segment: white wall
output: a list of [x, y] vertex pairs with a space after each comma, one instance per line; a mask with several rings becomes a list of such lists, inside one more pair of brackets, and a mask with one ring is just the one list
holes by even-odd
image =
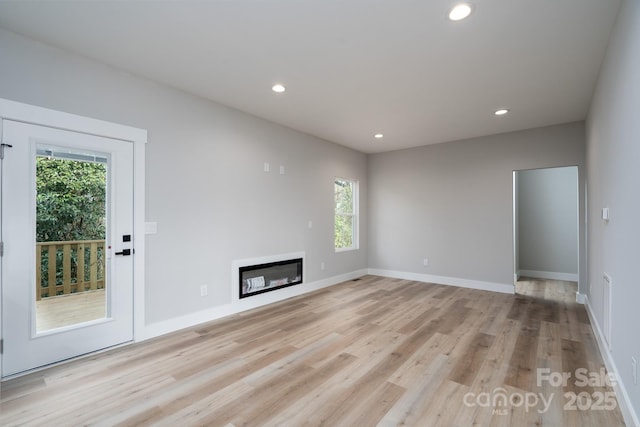
[[578, 272], [578, 172], [577, 167], [564, 167], [517, 171], [518, 227], [518, 269], [524, 276], [564, 280], [577, 280]]
[[[584, 162], [584, 122], [496, 135], [373, 155], [369, 155], [369, 268], [472, 280], [512, 286], [513, 281], [513, 256], [512, 191], [514, 170], [577, 165], [581, 175]], [[424, 257], [429, 257], [430, 267], [423, 267]], [[581, 236], [581, 254], [584, 254], [583, 240]], [[581, 184], [580, 191], [582, 201], [583, 188]]]
[[[587, 122], [588, 219], [589, 253], [589, 301], [599, 327], [603, 326], [603, 273], [608, 273], [612, 279], [612, 344], [611, 355], [636, 414], [640, 414], [640, 385], [633, 384], [631, 372], [631, 357], [635, 356], [640, 364], [640, 335], [638, 331], [640, 292], [638, 265], [640, 257], [640, 78], [640, 0], [626, 0], [621, 7], [600, 74]], [[606, 224], [600, 219], [603, 206], [610, 209], [610, 221]]]
[[[147, 129], [149, 141], [146, 152], [146, 220], [158, 222], [158, 234], [147, 236], [145, 321], [152, 323], [197, 313], [232, 303], [231, 260], [306, 251], [306, 282], [320, 281], [366, 268], [366, 233], [361, 233], [361, 250], [335, 254], [333, 246], [333, 181], [335, 176], [357, 179], [360, 183], [361, 205], [366, 206], [367, 191], [366, 156], [350, 149], [309, 136], [174, 89], [148, 81], [5, 31], [0, 30], [1, 74], [0, 97], [71, 113]], [[200, 298], [200, 287], [209, 284], [209, 296]], [[362, 210], [361, 227], [367, 230], [366, 210]], [[271, 173], [262, 172], [264, 161], [271, 163]], [[279, 165], [285, 166], [285, 175], [279, 175]], [[320, 262], [325, 262], [326, 270], [320, 270]]]

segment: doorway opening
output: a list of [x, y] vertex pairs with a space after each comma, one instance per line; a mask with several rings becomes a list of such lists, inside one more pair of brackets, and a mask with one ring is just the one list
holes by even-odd
[[0, 285], [2, 289], [2, 337], [4, 345], [2, 356], [2, 377], [9, 376], [130, 341], [133, 337], [133, 203], [133, 146], [131, 142], [11, 120], [2, 120], [2, 142], [10, 147], [2, 160], [2, 209], [0, 221], [4, 246]]
[[[0, 238], [3, 248], [0, 264], [0, 337], [4, 350], [0, 356], [0, 376], [2, 380], [34, 369], [144, 337], [144, 278], [145, 240], [134, 235], [143, 233], [145, 216], [144, 163], [147, 134], [145, 130], [47, 109], [0, 98]], [[97, 187], [105, 189], [105, 203], [92, 203], [97, 206], [96, 222], [105, 221], [105, 229], [89, 240], [75, 246], [62, 238], [63, 249], [46, 250], [46, 263], [57, 266], [53, 269], [46, 269], [46, 287], [42, 284], [44, 248], [37, 257], [36, 164], [41, 157], [71, 160], [80, 165], [104, 165]], [[40, 299], [65, 292], [65, 282], [72, 295], [103, 292], [97, 303], [100, 311], [90, 316], [93, 320], [77, 319], [65, 326], [58, 324], [47, 326], [38, 319], [37, 292], [41, 290]], [[58, 258], [65, 256], [66, 251], [70, 256], [58, 266]], [[101, 249], [100, 240], [106, 240]], [[70, 180], [62, 186], [70, 186]], [[41, 243], [53, 243], [50, 239]]]
[[513, 171], [513, 221], [514, 281], [516, 293], [553, 300], [575, 301], [579, 272], [579, 207], [578, 170], [577, 166], [524, 170]]

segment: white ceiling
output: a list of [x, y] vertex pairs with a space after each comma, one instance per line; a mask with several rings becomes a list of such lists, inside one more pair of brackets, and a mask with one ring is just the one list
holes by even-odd
[[[232, 0], [186, 1], [4, 1], [0, 1], [0, 26], [4, 28], [313, 135], [365, 152], [373, 153], [580, 120], [586, 116], [599, 69], [620, 2], [616, 0], [473, 0], [474, 12], [466, 21], [450, 22], [446, 16], [455, 0]], [[288, 87], [285, 94], [274, 94], [270, 88], [277, 81]], [[504, 117], [495, 117], [492, 112], [502, 106], [512, 111]], [[385, 135], [381, 141], [372, 137], [378, 131]]]

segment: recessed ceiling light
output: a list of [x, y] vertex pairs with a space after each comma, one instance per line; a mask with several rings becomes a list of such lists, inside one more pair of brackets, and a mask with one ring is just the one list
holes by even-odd
[[472, 12], [472, 8], [471, 4], [467, 3], [462, 3], [453, 7], [450, 11], [448, 16], [451, 21], [459, 21], [464, 19], [468, 17]]
[[277, 93], [281, 93], [285, 92], [286, 88], [281, 84], [274, 84], [276, 85], [272, 86], [272, 90]]
[[510, 111], [507, 109], [499, 109], [494, 112], [494, 114], [497, 116], [501, 116], [506, 114]]
[[374, 136], [374, 138], [378, 139], [382, 139], [384, 135], [381, 133], [376, 133]]

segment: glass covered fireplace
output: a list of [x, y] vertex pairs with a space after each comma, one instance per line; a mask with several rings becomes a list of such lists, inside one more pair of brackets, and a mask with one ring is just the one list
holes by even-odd
[[239, 267], [239, 297], [242, 298], [302, 283], [303, 281], [303, 258], [293, 259]]

